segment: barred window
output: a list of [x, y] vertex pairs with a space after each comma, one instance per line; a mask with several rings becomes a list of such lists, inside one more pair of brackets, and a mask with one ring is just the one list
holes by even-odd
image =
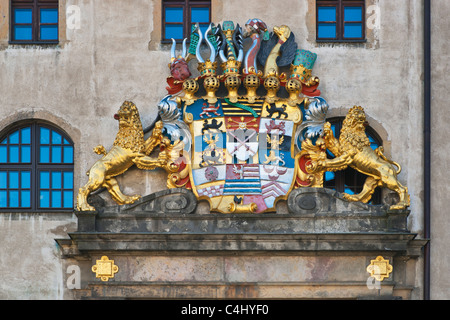
[[73, 210], [73, 182], [74, 150], [73, 143], [67, 135], [57, 128], [47, 123], [33, 121], [16, 125], [4, 134], [0, 135], [0, 211], [50, 211]]

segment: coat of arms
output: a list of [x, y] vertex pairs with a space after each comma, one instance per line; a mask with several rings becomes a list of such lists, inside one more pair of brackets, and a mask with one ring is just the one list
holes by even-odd
[[[249, 19], [242, 28], [229, 20], [218, 26], [211, 24], [203, 34], [198, 25], [193, 26], [189, 47], [184, 39], [182, 55], [176, 56], [176, 44], [173, 40], [167, 90], [168, 94], [159, 104], [159, 120], [155, 125], [152, 136], [145, 142], [141, 136], [142, 145], [140, 149], [126, 153], [129, 161], [122, 164], [117, 161], [118, 168], [101, 181], [94, 177], [104, 176], [101, 167], [115, 168], [113, 155], [104, 155], [111, 162], [106, 166], [98, 164], [91, 170], [89, 183], [81, 189], [78, 198], [78, 210], [92, 210], [86, 203], [87, 194], [102, 185], [107, 188], [119, 204], [132, 203], [136, 198], [122, 195], [116, 184], [111, 182], [115, 173], [119, 174], [135, 163], [141, 169], [165, 168], [169, 172], [168, 188], [190, 188], [197, 198], [209, 200], [212, 212], [231, 213], [262, 213], [276, 211], [276, 202], [287, 197], [292, 189], [302, 187], [323, 187], [323, 172], [339, 170], [349, 165], [358, 166], [356, 158], [348, 159], [347, 153], [338, 151], [336, 139], [331, 136], [326, 124], [327, 103], [318, 89], [319, 79], [311, 74], [317, 55], [307, 50], [298, 48], [294, 35], [288, 26], [274, 27], [272, 33], [261, 19]], [[395, 176], [390, 170], [393, 162], [384, 158], [380, 151], [378, 161], [385, 161], [386, 173], [380, 174], [378, 179], [372, 172], [367, 184], [367, 194], [377, 186], [386, 183], [383, 179], [384, 174]], [[189, 60], [196, 58], [200, 75], [194, 78], [189, 67]], [[399, 187], [398, 192], [404, 201], [400, 206], [409, 206], [409, 197], [405, 196], [406, 190]], [[333, 150], [337, 158], [330, 161], [327, 157], [326, 149]], [[150, 154], [157, 146], [161, 149], [157, 158], [152, 158]], [[362, 195], [348, 200], [367, 201], [367, 195]], [[250, 48], [244, 53], [244, 41], [250, 42]], [[210, 54], [207, 60], [203, 58], [204, 53]]]

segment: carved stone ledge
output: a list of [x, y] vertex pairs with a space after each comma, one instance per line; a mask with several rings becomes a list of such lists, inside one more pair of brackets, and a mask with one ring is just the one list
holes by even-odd
[[341, 194], [330, 189], [320, 188], [300, 188], [292, 191], [289, 195], [287, 201], [287, 205], [288, 211], [292, 214], [301, 216], [305, 218], [310, 218], [317, 222], [336, 222], [333, 227], [339, 229], [343, 232], [356, 230], [368, 232], [373, 231], [407, 231], [407, 219], [410, 213], [410, 210], [390, 210], [388, 205], [371, 205], [358, 202], [351, 202], [344, 199]]
[[344, 199], [341, 194], [333, 190], [324, 188], [299, 188], [293, 190], [289, 195], [287, 200], [289, 213], [300, 214], [304, 216], [313, 215], [337, 215], [342, 216], [355, 215], [353, 216], [372, 214], [372, 215], [383, 214], [389, 210], [389, 205], [371, 205], [358, 202], [351, 202]]
[[342, 199], [337, 193], [327, 189], [307, 188], [293, 190], [287, 200], [287, 214], [198, 214], [196, 210], [197, 206], [197, 200], [191, 191], [183, 189], [171, 189], [145, 196], [132, 205], [97, 208], [97, 212], [76, 212], [79, 224], [77, 232], [100, 232], [123, 233], [129, 232], [178, 234], [182, 233], [201, 234], [266, 234], [333, 233], [375, 233], [407, 232], [407, 219], [410, 211], [389, 211], [387, 206], [373, 206], [360, 203], [352, 203]]
[[367, 296], [369, 291], [365, 282], [348, 282], [344, 283], [334, 282], [316, 283], [312, 282], [306, 283], [299, 282], [289, 283], [272, 283], [268, 282], [248, 283], [226, 283], [216, 282], [208, 283], [191, 281], [174, 283], [160, 282], [136, 282], [116, 283], [112, 282], [104, 283], [89, 282], [89, 291], [81, 299], [125, 299], [124, 295], [138, 299], [158, 299], [162, 310], [167, 302], [169, 308], [173, 308], [173, 303], [169, 303], [170, 299], [178, 299], [188, 297], [192, 299], [214, 299], [214, 306], [223, 310], [230, 302], [222, 299], [278, 299], [275, 305], [280, 308], [275, 311], [274, 305], [270, 307], [271, 312], [281, 315], [283, 310], [289, 310], [289, 299], [309, 299], [313, 298], [324, 299], [324, 287], [328, 289], [326, 299], [351, 299], [366, 300], [401, 300], [401, 298], [393, 296], [394, 288], [393, 284], [384, 283], [381, 289], [376, 291], [378, 295]]
[[130, 214], [135, 212], [158, 213], [162, 213], [167, 215], [178, 214], [189, 214], [194, 213], [197, 205], [197, 201], [195, 195], [189, 190], [179, 188], [181, 189], [169, 189], [154, 193], [143, 197], [134, 203], [129, 205], [117, 206], [117, 212], [120, 212]]
[[[321, 297], [325, 289], [329, 298], [349, 298], [372, 299], [382, 297], [391, 299], [400, 296], [408, 299], [416, 288], [408, 282], [395, 279], [405, 279], [406, 263], [421, 256], [421, 251], [426, 242], [407, 230], [408, 211], [389, 211], [389, 206], [374, 206], [346, 201], [337, 193], [327, 189], [301, 188], [292, 191], [287, 200], [276, 204], [279, 212], [271, 214], [217, 214], [205, 212], [191, 191], [183, 189], [172, 189], [145, 196], [132, 205], [107, 207], [99, 205], [96, 212], [76, 212], [78, 219], [78, 230], [69, 234], [69, 239], [57, 240], [67, 265], [79, 265], [81, 277], [80, 289], [73, 290], [74, 297], [79, 299], [146, 298], [166, 299], [183, 297], [196, 298], [240, 298], [243, 291], [246, 298], [286, 298]], [[366, 282], [369, 276], [366, 269], [371, 260], [381, 255], [394, 266], [394, 274], [382, 282], [380, 290], [369, 290]], [[108, 282], [100, 282], [90, 269], [100, 257], [105, 255], [114, 260], [120, 271]], [[290, 274], [286, 271], [303, 270]]]
[[376, 253], [387, 250], [392, 253], [405, 254], [413, 241], [416, 235], [407, 233], [387, 234], [265, 234], [184, 234], [120, 233], [71, 233], [70, 238], [76, 243], [79, 252], [154, 252], [174, 252], [198, 252], [220, 252], [221, 254], [237, 252], [270, 252], [274, 254], [281, 252], [302, 252], [306, 254], [313, 252], [335, 252], [341, 254], [345, 252], [364, 252], [368, 251]]

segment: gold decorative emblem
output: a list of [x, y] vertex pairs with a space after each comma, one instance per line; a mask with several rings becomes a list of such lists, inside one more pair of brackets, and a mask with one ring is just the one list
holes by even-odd
[[96, 278], [100, 278], [103, 281], [107, 281], [111, 278], [114, 278], [115, 273], [117, 273], [119, 269], [118, 266], [114, 265], [114, 260], [109, 260], [108, 256], [102, 256], [100, 260], [96, 260], [96, 265], [92, 266], [92, 271], [96, 273]]
[[382, 281], [386, 278], [388, 278], [390, 274], [393, 270], [393, 266], [389, 264], [389, 260], [385, 260], [382, 256], [378, 256], [375, 260], [371, 260], [371, 264], [366, 269], [371, 275], [374, 278], [378, 281]]

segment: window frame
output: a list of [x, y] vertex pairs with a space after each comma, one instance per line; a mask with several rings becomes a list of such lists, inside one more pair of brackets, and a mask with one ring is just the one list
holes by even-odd
[[[10, 0], [10, 38], [9, 43], [12, 44], [59, 44], [60, 39], [59, 38], [60, 23], [59, 8], [59, 0]], [[32, 9], [32, 19], [31, 24], [22, 24], [25, 25], [31, 25], [32, 29], [32, 40], [15, 40], [15, 25], [23, 25], [20, 23], [15, 23], [15, 19], [14, 12], [15, 9]], [[57, 39], [45, 40], [41, 40], [41, 25], [57, 25]], [[58, 19], [57, 23], [41, 23], [40, 14], [41, 9], [56, 9]]]
[[[365, 15], [366, 5], [365, 0], [316, 0], [316, 42], [332, 42], [342, 43], [349, 42], [349, 43], [356, 42], [356, 43], [363, 42], [367, 42], [366, 35], [366, 22]], [[319, 23], [323, 23], [327, 24], [336, 23], [336, 38], [319, 38]], [[361, 23], [362, 32], [362, 36], [359, 38], [344, 38], [344, 32], [346, 24], [354, 24], [357, 23]], [[319, 22], [319, 7], [336, 7], [336, 21], [323, 21]], [[344, 10], [345, 12], [345, 7], [361, 7], [362, 13], [361, 21], [345, 21]]]
[[[43, 120], [27, 120], [10, 126], [0, 134], [0, 142], [16, 131], [29, 127], [31, 128], [30, 134], [31, 136], [30, 143], [31, 147], [30, 154], [30, 163], [9, 163], [0, 163], [0, 171], [20, 171], [30, 171], [30, 207], [0, 207], [0, 212], [17, 213], [15, 212], [42, 213], [73, 212], [75, 193], [75, 178], [74, 174], [75, 160], [75, 148], [74, 143], [68, 134], [51, 123]], [[39, 131], [39, 127], [44, 127], [61, 135], [62, 141], [61, 145], [64, 145], [64, 138], [69, 142], [65, 145], [73, 147], [72, 163], [63, 163], [63, 159], [58, 163], [40, 163], [40, 150], [38, 149], [41, 144], [39, 140], [40, 136]], [[61, 177], [64, 172], [72, 172], [72, 189], [64, 188], [62, 177], [61, 181], [61, 188], [42, 188], [40, 182], [41, 171], [46, 171], [50, 172], [50, 181], [53, 172], [62, 172]], [[47, 190], [51, 193], [51, 191], [61, 191], [61, 207], [40, 207], [39, 200], [39, 194], [42, 189]], [[72, 199], [70, 207], [64, 207], [64, 201], [63, 194], [64, 190], [68, 190], [72, 191]], [[9, 181], [5, 190], [15, 189], [9, 187]], [[29, 188], [22, 188], [19, 179], [19, 190]], [[21, 202], [21, 196], [19, 192], [19, 205]], [[48, 201], [51, 205], [51, 194]], [[53, 145], [50, 140], [49, 146]], [[19, 145], [22, 144], [19, 138]]]
[[[161, 26], [161, 43], [172, 43], [171, 39], [166, 38], [165, 33], [165, 27], [167, 24], [172, 25], [183, 25], [183, 39], [175, 39], [176, 43], [181, 43], [184, 38], [190, 39], [191, 29], [191, 8], [202, 8], [207, 7], [209, 10], [209, 20], [208, 24], [211, 23], [211, 9], [212, 5], [211, 0], [201, 0], [197, 1], [185, 0], [162, 0]], [[183, 22], [166, 22], [166, 12], [165, 8], [183, 7]]]
[[[344, 193], [346, 188], [346, 179], [351, 178], [353, 185], [347, 185], [348, 188], [355, 188], [355, 190], [351, 190], [356, 194], [361, 192], [365, 181], [367, 176], [360, 173], [354, 169], [348, 167], [347, 169], [339, 171], [333, 172], [335, 174], [334, 178], [335, 184], [327, 183], [324, 175], [324, 188], [331, 189], [336, 191], [340, 193]], [[335, 126], [335, 132], [334, 132], [336, 139], [339, 139], [340, 133], [342, 127], [343, 121], [346, 117], [333, 117], [326, 120], [333, 126]], [[376, 142], [378, 146], [383, 146], [383, 141], [380, 136], [372, 127], [368, 125], [365, 129], [366, 134], [370, 137]], [[375, 190], [369, 203], [376, 205], [382, 204], [382, 188], [377, 187]], [[362, 182], [360, 186], [357, 182], [358, 179]], [[327, 152], [329, 157], [328, 150]]]

